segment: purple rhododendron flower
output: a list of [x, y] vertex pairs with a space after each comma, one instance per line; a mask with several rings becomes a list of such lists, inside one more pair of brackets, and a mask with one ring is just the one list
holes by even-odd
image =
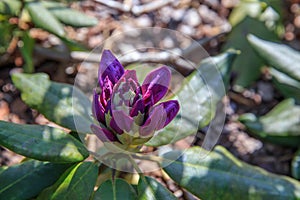
[[122, 135], [129, 135], [133, 138], [151, 138], [155, 131], [159, 130], [168, 125], [177, 114], [179, 110], [179, 105], [178, 101], [174, 100], [158, 103], [167, 93], [171, 78], [171, 72], [165, 65], [149, 73], [146, 77], [141, 86], [138, 81], [135, 70], [124, 70], [124, 68], [112, 53], [108, 50], [104, 50], [102, 56], [99, 69], [98, 80], [101, 89], [100, 93], [94, 90], [92, 108], [93, 115], [100, 125], [91, 124], [91, 129], [102, 142], [118, 141], [122, 143]]

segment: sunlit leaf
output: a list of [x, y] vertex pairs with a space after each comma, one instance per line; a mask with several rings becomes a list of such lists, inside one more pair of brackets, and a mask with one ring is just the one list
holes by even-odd
[[28, 11], [31, 18], [33, 22], [36, 26], [45, 30], [58, 36], [62, 37], [66, 34], [65, 33], [64, 29], [61, 23], [56, 19], [54, 15], [43, 6], [40, 2], [36, 1], [26, 1], [25, 6], [25, 7]]
[[13, 82], [17, 88], [21, 91], [21, 95], [22, 99], [26, 104], [42, 113], [45, 117], [54, 122], [69, 129], [79, 132], [84, 133], [90, 132], [90, 125], [92, 124], [91, 113], [91, 103], [87, 97], [78, 89], [71, 85], [54, 82], [50, 81], [48, 75], [42, 73], [30, 74], [17, 73], [12, 75]]
[[98, 173], [98, 169], [96, 164], [89, 162], [82, 162], [68, 169], [59, 179], [55, 184], [47, 188], [39, 195], [37, 199], [45, 200], [46, 199], [59, 200], [64, 199], [83, 200], [89, 200], [92, 193], [95, 185]]
[[21, 7], [21, 1], [17, 0], [1, 0], [0, 3], [0, 14], [16, 16], [20, 13]]
[[270, 41], [264, 40], [260, 38], [253, 35], [248, 35], [248, 39], [251, 45], [263, 59], [264, 59], [273, 67], [282, 72], [286, 74], [292, 78], [297, 80], [300, 81], [300, 53], [297, 51], [291, 48], [286, 45], [281, 44], [272, 42]]
[[83, 13], [73, 9], [69, 8], [65, 5], [60, 3], [47, 1], [43, 1], [42, 3], [58, 20], [67, 25], [69, 25], [75, 27], [85, 27], [97, 25], [98, 21], [95, 17], [89, 16]]
[[142, 179], [144, 178], [140, 178], [137, 188], [138, 188], [138, 195], [139, 193], [138, 199], [141, 200], [155, 200], [159, 199], [170, 200], [176, 200], [177, 198], [165, 187], [156, 180], [153, 178], [149, 177], [145, 177], [145, 180]]
[[17, 153], [25, 156], [31, 158], [44, 161], [61, 162], [77, 162], [82, 160], [86, 158], [89, 154], [83, 145], [76, 139], [62, 130], [60, 129], [46, 126], [36, 125], [23, 125], [0, 121], [0, 144], [5, 147]]
[[240, 121], [245, 124], [248, 130], [253, 134], [265, 140], [278, 144], [295, 147], [300, 147], [300, 106], [296, 105], [293, 99], [286, 99], [273, 108], [270, 112], [265, 115], [258, 118], [251, 114], [245, 114], [240, 117]]
[[285, 199], [300, 199], [300, 183], [297, 181], [287, 177], [273, 174], [266, 171], [260, 168], [252, 166], [238, 160], [224, 148], [218, 145], [213, 151], [209, 153], [198, 147], [191, 148], [182, 152], [176, 151], [167, 153], [163, 157], [167, 159], [177, 159], [171, 163], [163, 168], [170, 177], [178, 184], [201, 199], [210, 200], [221, 200], [244, 199], [270, 199], [274, 200]]

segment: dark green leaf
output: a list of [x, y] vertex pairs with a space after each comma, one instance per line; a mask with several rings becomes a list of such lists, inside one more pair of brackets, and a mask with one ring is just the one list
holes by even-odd
[[201, 62], [199, 69], [186, 78], [186, 82], [174, 99], [179, 100], [181, 108], [179, 113], [175, 119], [165, 128], [152, 138], [147, 144], [150, 146], [159, 146], [175, 142], [190, 135], [195, 134], [199, 127], [204, 127], [211, 121], [215, 114], [216, 109], [216, 105], [225, 94], [225, 89], [222, 81], [228, 82], [229, 74], [232, 62], [237, 55], [237, 51], [230, 50], [218, 56], [206, 59]]
[[21, 92], [21, 96], [23, 101], [31, 107], [37, 110], [50, 120], [60, 125], [75, 131], [82, 133], [86, 133], [90, 132], [90, 128], [89, 128], [92, 123], [91, 115], [91, 103], [87, 97], [79, 90], [71, 85], [59, 83], [54, 82], [50, 81], [48, 75], [42, 73], [32, 74], [33, 75], [27, 74], [17, 73], [12, 75], [12, 79], [14, 84]]
[[0, 2], [0, 14], [6, 15], [17, 16], [20, 12], [21, 6], [21, 2], [18, 0], [3, 0], [1, 1]]
[[54, 2], [43, 2], [43, 5], [59, 20], [63, 23], [74, 27], [82, 27], [93, 26], [97, 24], [98, 22], [99, 21], [95, 18], [84, 14], [76, 10], [68, 8], [68, 7], [63, 4], [58, 3]]
[[286, 74], [292, 78], [297, 80], [300, 81], [300, 53], [289, 47], [285, 45], [272, 42], [261, 39], [253, 35], [248, 35], [248, 39], [253, 48], [258, 52], [260, 56], [264, 59], [273, 67], [282, 72]]
[[9, 149], [17, 153], [25, 156], [31, 158], [43, 161], [60, 162], [77, 162], [83, 160], [88, 157], [89, 153], [82, 144], [76, 139], [62, 130], [60, 129], [46, 126], [34, 125], [23, 125], [0, 121], [0, 144]]
[[23, 32], [23, 35], [21, 39], [22, 43], [23, 44], [19, 45], [21, 53], [25, 61], [24, 72], [29, 73], [30, 73], [34, 72], [33, 55], [33, 53], [35, 42], [33, 38], [31, 38], [28, 32]]
[[257, 118], [253, 115], [247, 114], [240, 116], [240, 121], [245, 124], [248, 130], [254, 135], [271, 142], [282, 145], [296, 147], [300, 147], [300, 106], [296, 105], [293, 99], [287, 99], [280, 103], [268, 113], [264, 116]]
[[154, 179], [150, 177], [145, 177], [146, 180], [144, 182], [142, 178], [140, 178], [138, 185], [138, 195], [139, 193], [138, 199], [141, 200], [155, 200], [159, 199], [170, 200], [175, 200], [177, 199], [170, 191], [157, 181]]
[[241, 50], [241, 54], [237, 58], [233, 64], [233, 71], [237, 72], [238, 76], [236, 82], [236, 84], [244, 87], [248, 86], [260, 76], [260, 68], [264, 63], [262, 59], [254, 52], [246, 38], [247, 34], [251, 33], [259, 36], [263, 38], [267, 38], [270, 40], [277, 41], [277, 36], [265, 26], [265, 24], [257, 19], [249, 17], [245, 17], [241, 22], [234, 27], [231, 32], [228, 36], [227, 42], [225, 44], [224, 49], [233, 48]]
[[201, 199], [210, 200], [220, 200], [247, 199], [270, 199], [274, 200], [281, 199], [300, 199], [300, 183], [297, 181], [287, 177], [272, 174], [260, 168], [252, 166], [238, 160], [224, 148], [218, 145], [213, 152], [207, 152], [203, 149], [198, 147], [191, 148], [182, 152], [176, 151], [167, 153], [163, 157], [167, 159], [172, 159], [177, 158], [175, 161], [163, 168], [172, 179], [181, 186]]
[[294, 98], [299, 104], [300, 102], [300, 82], [279, 71], [273, 68], [270, 68], [270, 73], [272, 76], [275, 87], [286, 97], [289, 98]]
[[0, 173], [0, 199], [7, 200], [18, 199], [29, 199], [34, 197], [39, 194], [42, 190], [55, 182], [60, 176], [70, 165], [64, 164], [56, 164], [31, 160], [8, 168]]
[[291, 172], [292, 170], [292, 176], [297, 179], [300, 180], [300, 150], [298, 150], [295, 155], [292, 162], [292, 167]]
[[0, 55], [6, 52], [7, 48], [8, 48], [10, 43], [13, 36], [13, 32], [14, 28], [15, 25], [10, 24], [7, 19], [6, 21], [1, 21], [0, 26]]
[[59, 179], [54, 185], [47, 188], [39, 195], [37, 199], [46, 200], [46, 199], [59, 200], [63, 199], [72, 200], [89, 200], [92, 193], [95, 185], [98, 174], [98, 168], [96, 164], [89, 162], [84, 162], [76, 165], [68, 169]]
[[60, 37], [60, 38], [66, 45], [70, 51], [88, 51], [88, 48], [81, 44], [68, 38], [64, 37]]
[[108, 180], [101, 184], [97, 191], [95, 192], [94, 196], [94, 200], [129, 200], [136, 199], [136, 195], [135, 191], [132, 187], [132, 186], [128, 184], [125, 180], [121, 179], [115, 179], [115, 181], [113, 183], [112, 180]]
[[28, 11], [33, 22], [36, 26], [45, 30], [58, 36], [63, 37], [65, 34], [64, 29], [61, 23], [56, 19], [54, 15], [45, 8], [40, 2], [34, 1], [29, 1], [31, 2], [26, 2], [25, 7]]

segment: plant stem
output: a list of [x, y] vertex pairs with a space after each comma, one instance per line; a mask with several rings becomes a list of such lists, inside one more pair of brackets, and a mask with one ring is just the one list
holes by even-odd
[[164, 162], [162, 161], [166, 159], [163, 158], [158, 156], [150, 155], [142, 155], [138, 153], [134, 153], [136, 154], [132, 154], [133, 157], [140, 160], [148, 160], [153, 161], [159, 163], [157, 164]]
[[133, 158], [129, 153], [128, 156], [134, 168], [140, 176], [145, 183], [147, 183], [147, 181], [143, 173]]

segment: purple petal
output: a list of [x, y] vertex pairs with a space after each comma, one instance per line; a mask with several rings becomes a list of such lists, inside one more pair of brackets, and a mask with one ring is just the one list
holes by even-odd
[[163, 66], [149, 73], [145, 79], [142, 85], [142, 90], [144, 102], [145, 102], [145, 106], [152, 106], [165, 96], [166, 92], [167, 93], [171, 78], [171, 71], [165, 66]]
[[108, 105], [107, 104], [108, 101], [111, 97], [113, 89], [113, 85], [111, 81], [110, 81], [108, 77], [107, 76], [104, 80], [102, 88], [101, 97], [100, 95], [100, 100], [104, 108]]
[[101, 103], [100, 104], [99, 97], [100, 95], [97, 94], [96, 90], [94, 90], [92, 105], [92, 112], [94, 117], [100, 122], [104, 124], [105, 124], [105, 119], [104, 112], [105, 110]]
[[152, 108], [148, 117], [143, 126], [140, 127], [140, 135], [144, 137], [147, 136], [151, 136], [156, 131], [161, 129], [170, 123], [174, 118], [177, 114], [179, 110], [179, 105], [178, 101], [174, 100], [170, 100], [170, 101], [160, 103]]
[[103, 142], [109, 142], [118, 141], [115, 135], [105, 128], [102, 128], [99, 126], [92, 124], [90, 127], [93, 133]]
[[110, 128], [114, 130], [116, 133], [120, 135], [123, 134], [123, 130], [119, 128], [119, 127], [116, 123], [115, 118], [114, 120], [113, 116], [110, 122]]
[[101, 58], [100, 65], [98, 73], [98, 78], [100, 87], [102, 87], [105, 78], [108, 77], [110, 81], [111, 81], [113, 85], [117, 82], [124, 73], [124, 68], [114, 55], [112, 54], [110, 50], [104, 50]]
[[130, 116], [133, 117], [137, 116], [139, 112], [142, 113], [144, 113], [145, 108], [143, 99], [140, 99], [136, 101], [134, 105], [133, 105], [131, 110], [130, 112]]
[[163, 127], [157, 127], [159, 128], [158, 130], [168, 125], [174, 118], [177, 114], [180, 108], [179, 104], [177, 100], [170, 100], [170, 101], [159, 103], [161, 104], [158, 104], [163, 106], [165, 111], [167, 114], [167, 115], [166, 119], [163, 119], [164, 123]]
[[132, 128], [134, 121], [134, 119], [126, 114], [123, 110], [112, 110], [112, 116], [116, 124], [121, 130], [125, 130], [126, 132], [130, 132], [130, 131]]
[[154, 107], [153, 108], [150, 113], [149, 116], [145, 122], [140, 128], [139, 132], [141, 137], [148, 137], [154, 134], [155, 131], [158, 130], [159, 127], [163, 127], [164, 123], [163, 119], [166, 119], [167, 114], [165, 110], [164, 109], [163, 105], [158, 105]]

